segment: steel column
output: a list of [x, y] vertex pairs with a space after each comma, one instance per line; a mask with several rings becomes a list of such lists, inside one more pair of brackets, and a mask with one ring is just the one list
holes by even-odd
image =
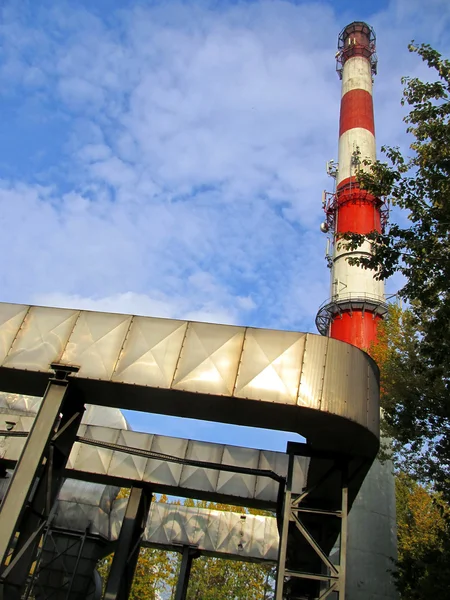
[[140, 545], [147, 520], [152, 498], [151, 493], [147, 488], [132, 487], [130, 494], [111, 566], [105, 591], [104, 600], [127, 600], [130, 591], [139, 554]]
[[276, 579], [275, 597], [274, 600], [283, 600], [284, 583], [286, 566], [287, 552], [287, 546], [289, 531], [289, 526], [291, 514], [291, 496], [294, 462], [294, 455], [289, 453], [288, 473], [285, 488], [282, 512], [282, 518], [280, 535], [279, 548], [278, 565]]
[[[66, 463], [80, 423], [84, 407], [81, 401], [68, 403], [69, 375], [77, 371], [77, 367], [53, 364], [51, 367], [56, 373], [50, 380], [39, 410], [15, 470], [0, 510], [0, 590], [6, 600], [13, 600], [19, 598], [24, 587], [44, 528], [62, 482]], [[14, 541], [15, 545], [12, 555], [9, 554]], [[14, 540], [18, 531], [20, 535]]]
[[348, 529], [348, 465], [344, 465], [342, 468], [342, 506], [340, 545], [340, 555], [339, 559], [340, 567], [340, 579], [339, 583], [340, 587], [339, 600], [345, 600], [346, 590], [346, 577], [347, 555]]
[[197, 549], [188, 546], [184, 546], [182, 552], [182, 557], [179, 575], [178, 578], [176, 592], [175, 596], [175, 600], [186, 600], [189, 583], [190, 572], [192, 565], [192, 561], [200, 555]]

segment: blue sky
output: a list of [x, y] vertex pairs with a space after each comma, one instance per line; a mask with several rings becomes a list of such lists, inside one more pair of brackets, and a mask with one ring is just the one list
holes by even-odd
[[[3, 1], [0, 24], [0, 202], [1, 300], [232, 323], [256, 326], [313, 331], [316, 308], [328, 297], [329, 274], [324, 261], [325, 237], [320, 233], [322, 189], [332, 189], [324, 169], [326, 160], [336, 158], [340, 88], [334, 61], [338, 33], [346, 23], [364, 18], [377, 32], [379, 67], [374, 94], [378, 144], [407, 146], [400, 103], [402, 74], [428, 76], [425, 66], [407, 52], [408, 41], [428, 42], [445, 54], [450, 55], [450, 4], [445, 0], [394, 0], [379, 2], [295, 2], [119, 1]], [[132, 427], [175, 435], [283, 449], [287, 435], [148, 416], [129, 415]], [[395, 292], [395, 281], [387, 289]]]

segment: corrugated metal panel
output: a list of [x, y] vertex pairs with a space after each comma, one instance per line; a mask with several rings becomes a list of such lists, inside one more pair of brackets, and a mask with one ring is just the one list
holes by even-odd
[[367, 426], [370, 431], [376, 435], [379, 435], [380, 425], [379, 394], [380, 390], [379, 375], [378, 367], [376, 365], [374, 361], [370, 361], [367, 366], [368, 385], [367, 390]]
[[[338, 414], [366, 426], [367, 422], [367, 403], [355, 402], [353, 398], [367, 397], [368, 378], [366, 369], [367, 359], [366, 355], [361, 352], [354, 352], [354, 348], [350, 345], [343, 346], [338, 340], [329, 339], [324, 382], [323, 399], [321, 409], [332, 414]], [[367, 318], [372, 318], [369, 314]]]
[[320, 409], [323, 390], [323, 383], [326, 360], [326, 356], [329, 338], [325, 338], [309, 334], [306, 337], [303, 360], [301, 368], [301, 373], [298, 400], [299, 405], [314, 409]]

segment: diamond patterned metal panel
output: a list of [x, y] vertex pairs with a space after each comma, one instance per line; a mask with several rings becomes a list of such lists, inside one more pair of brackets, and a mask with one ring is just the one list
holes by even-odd
[[114, 381], [159, 387], [169, 388], [172, 382], [187, 326], [187, 322], [166, 319], [159, 319], [147, 317], [134, 317], [113, 377]]
[[307, 334], [305, 344], [304, 354], [299, 388], [298, 403], [300, 406], [304, 406], [315, 409], [320, 409], [323, 392], [323, 384], [329, 338], [322, 338], [318, 336]]
[[[287, 471], [288, 459], [287, 455], [276, 452], [266, 451], [260, 451], [259, 462], [258, 469], [270, 470], [285, 477], [287, 476]], [[279, 483], [267, 477], [256, 477], [255, 498], [262, 500], [271, 500], [277, 496], [279, 489]]]
[[188, 326], [186, 336], [172, 387], [175, 389], [221, 395], [232, 395], [236, 378], [239, 360], [244, 337], [244, 328], [231, 326], [190, 322]]
[[152, 540], [153, 543], [168, 545], [172, 544], [172, 520], [168, 516], [171, 510], [170, 505], [161, 503], [152, 503], [144, 535], [144, 540]]
[[269, 548], [268, 540], [266, 539], [267, 531], [266, 518], [261, 516], [255, 516], [251, 521], [251, 535], [250, 542], [253, 540], [253, 544], [249, 543], [246, 543], [244, 547], [245, 556], [255, 555], [256, 554], [262, 559], [265, 557]]
[[[75, 442], [72, 447], [67, 463], [67, 468], [74, 468], [77, 460], [80, 449], [82, 445], [81, 443]], [[80, 435], [84, 436], [86, 427], [82, 425], [78, 431], [78, 435]]]
[[[160, 460], [128, 455], [122, 452], [90, 446], [76, 442], [69, 457], [68, 468], [78, 472], [97, 473], [131, 481], [144, 481], [185, 488], [187, 496], [196, 491], [205, 491], [221, 493], [231, 496], [264, 500], [271, 502], [277, 502], [278, 486], [271, 479], [259, 476], [235, 474], [201, 467], [192, 467]], [[287, 459], [286, 454], [189, 440], [88, 425], [81, 425], [78, 434], [92, 439], [147, 449], [182, 458], [188, 458], [204, 461], [272, 470], [285, 477], [287, 470]], [[13, 437], [0, 437], [0, 455], [9, 460], [17, 461], [25, 443], [25, 438]], [[305, 485], [309, 460], [297, 456], [294, 474], [294, 484], [293, 491], [299, 492]], [[0, 412], [0, 429], [6, 420], [14, 420], [18, 423], [14, 429], [27, 431], [31, 429], [33, 418]], [[106, 489], [116, 489], [108, 485]]]
[[[135, 479], [139, 481], [143, 479], [146, 470], [148, 458], [136, 456], [120, 452], [114, 452], [112, 456], [111, 462], [108, 470], [113, 473], [118, 477], [124, 477], [128, 479]], [[132, 431], [119, 430], [119, 435], [117, 439], [118, 444], [149, 451], [152, 445], [153, 435], [137, 433]]]
[[304, 349], [305, 339], [305, 334], [290, 332], [285, 332], [253, 329], [249, 328], [246, 333], [244, 347], [236, 385], [235, 395], [242, 398], [259, 399], [274, 402], [281, 402], [287, 404], [296, 404], [300, 377], [300, 367]]
[[192, 545], [196, 545], [200, 546], [210, 542], [209, 541], [213, 535], [212, 530], [209, 536], [205, 536], [206, 532], [211, 528], [213, 519], [210, 510], [206, 510], [199, 508], [185, 507], [185, 511], [183, 515], [185, 519], [185, 523], [183, 526], [186, 538], [190, 540]]
[[217, 511], [213, 511], [211, 510], [207, 520], [207, 523], [203, 531], [203, 535], [201, 538], [201, 542], [202, 546], [206, 549], [211, 549], [211, 551], [215, 551], [217, 548], [217, 541], [219, 538], [219, 531], [221, 527], [220, 516], [221, 515], [217, 515], [218, 518], [215, 518]]
[[37, 412], [42, 399], [38, 397], [10, 393], [0, 392], [0, 409], [3, 409], [25, 413], [31, 413], [35, 415]]
[[216, 548], [219, 551], [223, 551], [228, 548], [230, 548], [236, 551], [242, 542], [244, 535], [244, 527], [246, 522], [246, 518], [235, 519], [233, 513], [224, 513], [219, 516], [220, 520], [220, 525]]
[[131, 322], [131, 316], [111, 313], [97, 313], [84, 311], [80, 314], [61, 359], [62, 363], [66, 364], [81, 365], [77, 376], [104, 379], [110, 379]]
[[[219, 477], [217, 485], [217, 491], [245, 498], [250, 498], [254, 497], [254, 492], [256, 484], [256, 476], [250, 475], [245, 475], [221, 471]], [[252, 468], [257, 468], [259, 461], [259, 451], [253, 449], [230, 446], [226, 446], [223, 455], [222, 464]]]
[[[244, 557], [253, 560], [268, 560], [273, 561], [277, 560], [278, 544], [278, 532], [275, 518], [258, 516], [200, 508], [157, 503], [152, 503], [143, 540], [143, 546], [170, 546], [182, 544], [197, 546], [200, 551], [217, 555], [239, 557]], [[127, 500], [117, 500], [114, 506], [111, 523], [112, 539], [117, 539]]]
[[180, 506], [177, 511], [177, 517], [171, 519], [166, 524], [170, 531], [169, 538], [172, 543], [183, 544], [183, 545], [190, 544], [196, 529], [196, 521], [195, 516], [189, 513], [188, 507]]
[[[182, 472], [180, 481], [180, 485], [187, 488], [205, 491], [215, 491], [217, 487], [219, 472], [214, 470], [197, 467], [184, 466]], [[186, 458], [192, 460], [205, 461], [219, 463], [222, 461], [224, 446], [189, 440], [186, 454]]]
[[80, 311], [39, 307], [31, 307], [24, 320], [21, 328], [4, 363], [8, 367], [20, 368], [47, 371], [52, 362], [58, 362], [76, 321]]
[[29, 307], [24, 305], [8, 304], [0, 303], [0, 363], [3, 363], [18, 332]]
[[[149, 459], [146, 466], [144, 476], [144, 480], [149, 482], [160, 483], [171, 485], [178, 485], [181, 478], [181, 474], [183, 466], [181, 464], [171, 463], [163, 460]], [[184, 457], [187, 449], [188, 440], [168, 437], [158, 435], [154, 435], [152, 443], [151, 450], [159, 453], [168, 454], [179, 457]]]
[[299, 492], [303, 490], [306, 485], [308, 474], [309, 467], [311, 459], [308, 457], [296, 456], [294, 459], [294, 467], [292, 487], [293, 491]]
[[[110, 465], [113, 453], [113, 450], [82, 444], [81, 444], [75, 460], [73, 468], [80, 471], [85, 471], [91, 473], [108, 474]], [[86, 430], [85, 437], [107, 442], [112, 443], [116, 443], [121, 430], [86, 425]]]

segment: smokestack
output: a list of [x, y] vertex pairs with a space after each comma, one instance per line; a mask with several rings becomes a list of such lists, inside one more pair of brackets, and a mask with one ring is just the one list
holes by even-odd
[[[365, 169], [364, 159], [375, 160], [376, 152], [372, 94], [373, 77], [376, 73], [375, 34], [372, 28], [364, 22], [353, 22], [342, 30], [338, 38], [337, 71], [342, 81], [338, 166], [331, 160], [327, 166], [327, 172], [336, 179], [334, 193], [324, 193], [325, 220], [320, 229], [330, 235], [331, 250], [327, 258], [331, 273], [331, 298], [318, 311], [316, 323], [320, 333], [350, 343], [367, 350], [376, 339], [377, 325], [387, 310], [384, 295], [384, 284], [374, 278], [373, 271], [350, 265], [347, 259], [351, 257], [370, 256], [372, 246], [367, 242], [356, 251], [348, 251], [340, 247], [340, 239], [345, 232], [366, 234], [374, 230], [381, 231], [387, 216], [387, 211], [381, 200], [361, 189], [357, 181], [358, 171]], [[388, 461], [381, 463], [375, 460], [356, 498], [349, 515], [347, 546], [347, 568], [345, 596], [348, 600], [371, 600], [375, 597], [386, 600], [399, 600], [390, 572], [392, 568], [391, 557], [396, 557], [396, 532], [395, 489], [392, 464]]]
[[320, 228], [331, 235], [332, 253], [327, 257], [331, 271], [331, 299], [321, 306], [316, 318], [316, 324], [320, 333], [367, 349], [376, 337], [377, 323], [387, 311], [383, 282], [375, 280], [373, 271], [349, 264], [347, 258], [371, 255], [371, 245], [367, 241], [355, 251], [345, 250], [340, 240], [343, 234], [348, 232], [366, 234], [374, 230], [381, 232], [387, 212], [381, 200], [361, 189], [357, 181], [358, 172], [365, 169], [364, 160], [374, 161], [376, 157], [375, 134], [372, 93], [373, 77], [376, 73], [377, 60], [376, 55], [375, 34], [372, 28], [364, 22], [353, 22], [342, 30], [338, 38], [337, 71], [342, 81], [340, 119], [338, 166], [332, 160], [327, 166], [328, 173], [336, 180], [334, 193], [324, 193], [324, 205], [326, 220]]

